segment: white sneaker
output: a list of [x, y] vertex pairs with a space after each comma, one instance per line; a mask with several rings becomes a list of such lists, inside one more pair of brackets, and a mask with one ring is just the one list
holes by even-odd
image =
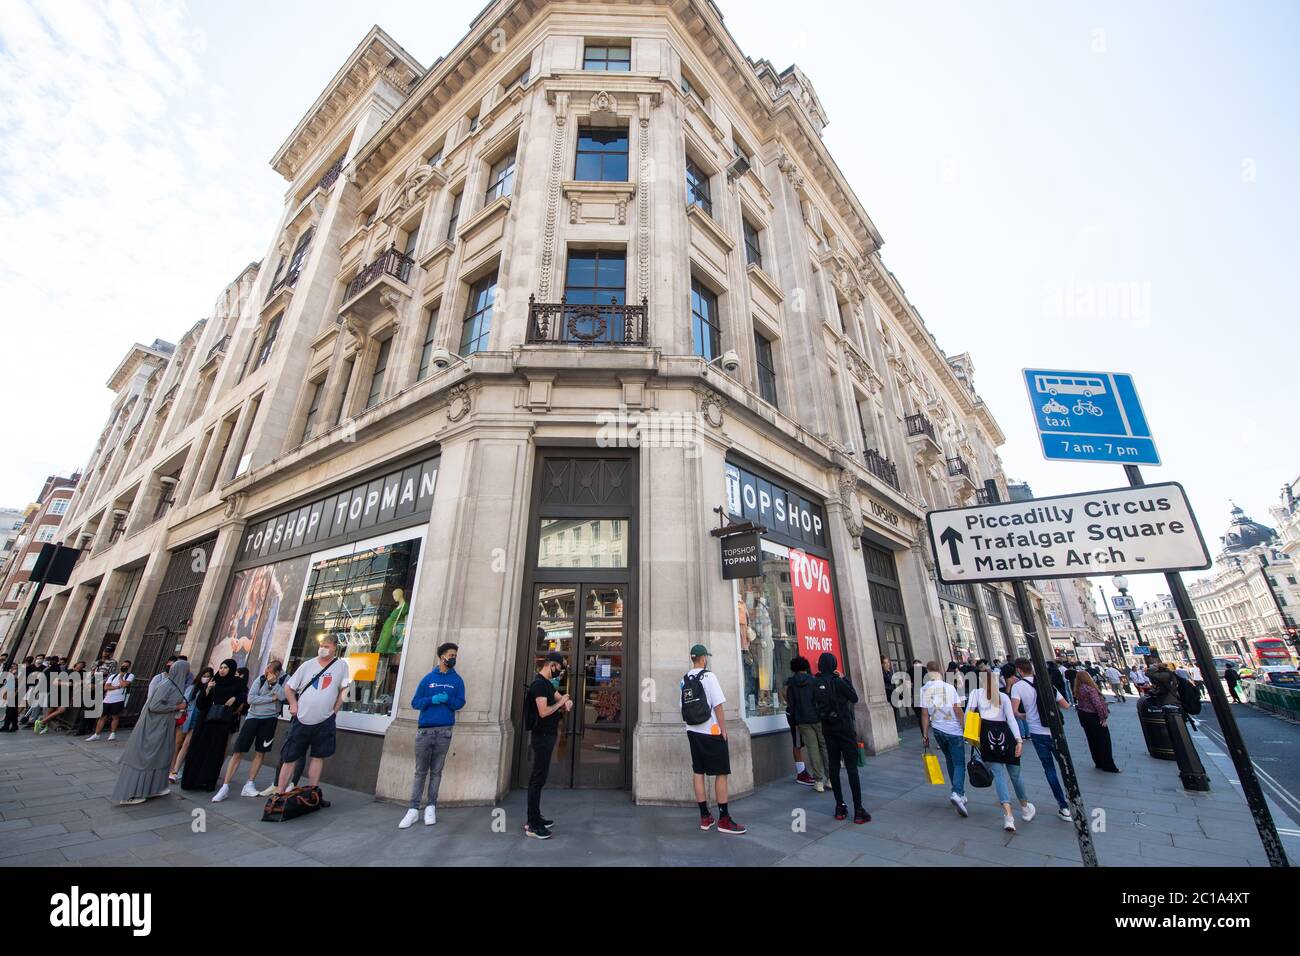
[[273, 784], [257, 793], [258, 796], [267, 797], [278, 795], [279, 792], [277, 784]]
[[825, 786], [820, 780], [815, 782], [813, 786], [814, 791], [818, 793], [825, 793]]
[[399, 829], [407, 829], [414, 825], [419, 818], [420, 814], [417, 809], [412, 808], [407, 810], [399, 825]]
[[427, 826], [435, 825], [436, 821], [436, 810], [434, 805], [427, 805], [424, 811], [424, 824]]
[[97, 733], [95, 733], [85, 739], [86, 742], [91, 742], [96, 741], [100, 739], [100, 735]]
[[1016, 830], [1014, 819], [1011, 815], [1006, 815], [1004, 818], [1003, 830], [1007, 832], [1015, 832]]
[[108, 737], [108, 741], [112, 742], [116, 740], [116, 732], [111, 732]]
[[1065, 821], [1071, 821], [1072, 817], [1071, 810], [1068, 808], [1062, 808], [1058, 810], [1057, 815], [1059, 818]]
[[223, 784], [217, 791], [211, 799], [211, 802], [221, 802], [227, 799], [229, 794], [229, 785]]
[[965, 798], [955, 792], [952, 792], [949, 799], [957, 811], [959, 815], [964, 818], [969, 816]]
[[247, 781], [239, 794], [243, 797], [256, 797], [260, 795], [258, 790], [252, 781]]
[[1021, 818], [1026, 822], [1030, 821], [1036, 816], [1036, 806], [1028, 802], [1021, 807]]

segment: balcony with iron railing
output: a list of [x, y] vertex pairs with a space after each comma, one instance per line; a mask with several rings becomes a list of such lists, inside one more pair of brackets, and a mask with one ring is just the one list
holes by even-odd
[[388, 293], [394, 292], [403, 296], [409, 296], [412, 290], [407, 286], [414, 260], [392, 245], [359, 272], [347, 287], [340, 313], [354, 315], [368, 321], [374, 318], [386, 309], [391, 301]]
[[345, 157], [341, 156], [325, 172], [320, 178], [315, 187], [320, 190], [327, 190], [331, 188], [337, 180], [341, 174], [345, 163]]
[[901, 490], [898, 477], [897, 466], [885, 456], [873, 448], [865, 448], [864, 453], [864, 464], [869, 472], [896, 490]]
[[647, 325], [648, 303], [644, 297], [640, 305], [628, 305], [624, 303], [590, 304], [569, 303], [563, 296], [559, 303], [541, 303], [530, 295], [527, 336], [527, 345], [548, 344], [604, 347], [615, 346], [643, 346], [647, 344]]
[[919, 412], [905, 416], [905, 425], [909, 443], [915, 448], [918, 460], [926, 464], [935, 464], [943, 454], [943, 449], [938, 440], [935, 428], [928, 417]]
[[959, 502], [964, 504], [973, 499], [977, 491], [976, 482], [969, 465], [960, 455], [946, 459], [947, 472], [950, 484]]
[[985, 505], [997, 503], [988, 489], [984, 488], [977, 488], [975, 494], [975, 503], [981, 505]]
[[226, 334], [217, 342], [210, 349], [205, 360], [205, 365], [212, 362], [217, 356], [225, 354], [229, 346], [231, 339], [231, 334]]

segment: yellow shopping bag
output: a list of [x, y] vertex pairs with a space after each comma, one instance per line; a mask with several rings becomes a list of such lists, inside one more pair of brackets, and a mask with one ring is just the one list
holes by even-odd
[[981, 718], [978, 710], [968, 710], [965, 715], [964, 734], [963, 732], [964, 739], [974, 745], [978, 745], [980, 741]]
[[938, 758], [927, 749], [924, 755], [924, 761], [929, 783], [933, 785], [943, 785], [945, 782]]

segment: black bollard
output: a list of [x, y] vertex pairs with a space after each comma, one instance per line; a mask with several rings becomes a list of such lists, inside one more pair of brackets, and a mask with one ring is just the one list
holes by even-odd
[[1199, 792], [1208, 792], [1210, 788], [1209, 778], [1205, 771], [1198, 754], [1187, 730], [1183, 710], [1178, 704], [1167, 704], [1161, 707], [1180, 773], [1180, 777], [1185, 790]]

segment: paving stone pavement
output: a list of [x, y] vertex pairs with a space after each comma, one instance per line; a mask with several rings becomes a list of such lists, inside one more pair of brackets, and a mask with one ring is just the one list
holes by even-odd
[[[899, 749], [868, 759], [861, 776], [873, 822], [860, 826], [833, 820], [833, 798], [787, 780], [770, 784], [733, 803], [733, 813], [750, 831], [737, 837], [698, 830], [692, 808], [636, 807], [624, 792], [547, 790], [544, 811], [557, 820], [554, 839], [543, 842], [523, 838], [524, 793], [512, 792], [496, 807], [440, 808], [436, 827], [396, 828], [404, 809], [367, 794], [327, 787], [331, 809], [281, 825], [260, 823], [262, 800], [237, 797], [212, 805], [207, 794], [181, 792], [126, 808], [109, 802], [126, 736], [113, 743], [26, 732], [0, 735], [0, 866], [237, 866], [546, 865], [959, 866], [1080, 866], [1074, 826], [1059, 819], [1040, 767], [1031, 753], [1024, 760], [1024, 780], [1040, 815], [1011, 834], [1004, 833], [992, 790], [969, 790], [971, 817], [961, 820], [947, 801], [948, 788], [925, 783], [918, 730], [911, 729]], [[1196, 736], [1213, 784], [1207, 795], [1183, 791], [1174, 764], [1147, 755], [1132, 700], [1112, 707], [1111, 729], [1120, 776], [1094, 770], [1075, 715], [1066, 714], [1068, 736], [1086, 805], [1099, 828], [1093, 835], [1103, 866], [1260, 866], [1268, 864], [1231, 765], [1208, 738]], [[1291, 860], [1300, 860], [1300, 836], [1283, 835]], [[270, 784], [271, 770], [262, 771], [259, 786]]]

